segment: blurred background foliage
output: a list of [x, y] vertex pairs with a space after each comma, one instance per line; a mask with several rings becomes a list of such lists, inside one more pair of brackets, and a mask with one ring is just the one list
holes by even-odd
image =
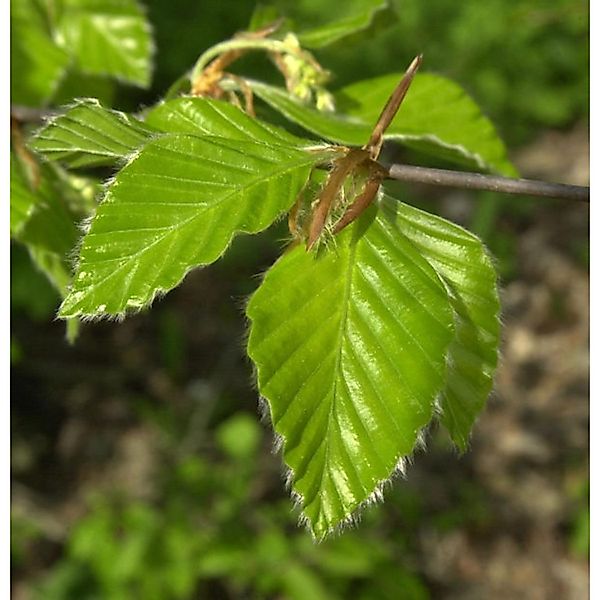
[[[250, 364], [244, 356], [243, 304], [278, 253], [285, 235], [283, 226], [254, 238], [240, 237], [218, 265], [189, 275], [184, 284], [147, 312], [119, 323], [87, 324], [74, 348], [64, 342], [64, 326], [52, 320], [59, 298], [20, 246], [12, 246], [11, 303], [13, 523], [11, 541], [15, 598], [122, 598], [403, 598], [577, 597], [586, 586], [589, 533], [587, 450], [587, 366], [562, 374], [559, 356], [570, 348], [585, 361], [587, 322], [585, 308], [588, 256], [586, 210], [558, 203], [398, 186], [401, 197], [469, 226], [482, 236], [495, 255], [505, 289], [506, 349], [496, 399], [483, 417], [468, 455], [458, 459], [444, 436], [433, 430], [428, 454], [419, 453], [406, 481], [396, 482], [383, 504], [365, 513], [361, 526], [316, 547], [296, 522], [268, 428], [258, 421]], [[588, 3], [578, 0], [477, 1], [402, 0], [378, 16], [374, 29], [314, 53], [334, 75], [329, 88], [403, 69], [417, 52], [425, 53], [424, 69], [452, 77], [465, 88], [497, 125], [524, 175], [585, 184], [589, 80]], [[147, 15], [154, 28], [156, 66], [150, 91], [117, 85], [99, 77], [69, 75], [51, 101], [56, 105], [84, 95], [97, 96], [123, 110], [154, 104], [205, 48], [247, 27], [256, 6], [251, 2], [146, 0]], [[278, 0], [268, 4], [306, 29], [364, 8], [365, 0], [338, 3], [321, 0]], [[265, 58], [252, 56], [239, 61], [239, 70], [276, 82], [278, 76]], [[547, 572], [551, 563], [568, 574], [543, 579], [535, 571]], [[554, 356], [531, 349], [550, 340]], [[553, 596], [542, 587], [550, 584], [566, 591]]]

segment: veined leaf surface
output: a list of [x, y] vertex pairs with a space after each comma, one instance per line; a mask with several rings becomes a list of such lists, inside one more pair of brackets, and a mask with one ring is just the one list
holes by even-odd
[[64, 113], [50, 120], [30, 141], [29, 146], [49, 159], [63, 162], [73, 167], [108, 165], [116, 163], [148, 141], [153, 135], [153, 130], [140, 121], [124, 113], [103, 108], [97, 101], [89, 99], [78, 102]]
[[299, 146], [311, 143], [292, 135], [280, 128], [251, 117], [237, 107], [223, 101], [197, 97], [179, 97], [159, 104], [150, 110], [146, 116], [145, 121], [148, 125], [165, 132], [172, 133], [185, 133], [202, 136], [217, 136], [234, 140], [251, 141], [261, 141], [266, 143]]
[[374, 220], [374, 208], [336, 238], [336, 246], [317, 256], [298, 246], [284, 255], [270, 270], [246, 308], [251, 322], [248, 352], [256, 366], [260, 393], [268, 402], [274, 429], [284, 442], [284, 460], [290, 471], [293, 492], [301, 503], [302, 515], [316, 538], [321, 538], [351, 517], [361, 504], [379, 496], [382, 486], [402, 465], [402, 459], [412, 452], [421, 430], [431, 420], [435, 401], [444, 384], [448, 348], [454, 336], [454, 315], [445, 287], [433, 269], [405, 236], [399, 233], [393, 212], [385, 205]]
[[500, 334], [499, 312], [500, 307], [496, 284], [496, 274], [493, 264], [482, 243], [477, 237], [464, 229], [435, 215], [428, 213], [386, 197], [384, 201], [389, 213], [393, 215], [400, 235], [406, 236], [433, 267], [446, 284], [451, 303], [455, 313], [456, 335], [450, 347], [446, 384], [440, 400], [442, 410], [441, 421], [448, 430], [455, 444], [462, 450], [466, 450], [471, 429], [476, 418], [484, 406], [492, 388], [497, 359]]
[[149, 304], [157, 293], [168, 291], [177, 285], [191, 268], [213, 262], [220, 257], [236, 232], [254, 233], [266, 228], [292, 205], [315, 164], [329, 157], [332, 151], [308, 152], [287, 146], [268, 145], [264, 143], [185, 135], [170, 135], [149, 142], [131, 162], [119, 172], [108, 189], [83, 241], [77, 270], [70, 293], [61, 306], [60, 316], [82, 316], [122, 315], [127, 309], [139, 309]]

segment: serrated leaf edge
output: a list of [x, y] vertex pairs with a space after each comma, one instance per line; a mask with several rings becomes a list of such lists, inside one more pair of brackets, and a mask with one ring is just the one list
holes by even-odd
[[[339, 535], [348, 529], [358, 525], [364, 512], [368, 508], [384, 501], [385, 493], [399, 477], [405, 478], [408, 465], [412, 464], [415, 452], [426, 449], [426, 433], [442, 412], [441, 403], [441, 397], [445, 387], [445, 378], [432, 401], [431, 417], [428, 422], [417, 431], [412, 451], [408, 454], [399, 456], [395, 466], [387, 477], [379, 481], [369, 495], [352, 509], [350, 513], [334, 526], [329, 528], [319, 537], [315, 532], [308, 516], [304, 514], [302, 507], [304, 503], [304, 496], [293, 489], [295, 474], [293, 469], [287, 465], [284, 459], [284, 454], [286, 439], [274, 429], [269, 400], [260, 394], [259, 381], [259, 367], [248, 352], [253, 368], [253, 379], [258, 395], [258, 407], [261, 420], [268, 425], [274, 437], [272, 449], [273, 453], [279, 455], [281, 460], [284, 483], [294, 505], [294, 510], [299, 511], [298, 525], [306, 529], [316, 543], [322, 543], [327, 537]], [[451, 340], [446, 348], [444, 360], [444, 372], [448, 371], [450, 358], [449, 351], [452, 342]], [[448, 290], [445, 282], [434, 267], [430, 265], [437, 279], [447, 295]], [[246, 348], [250, 337], [250, 326], [251, 320], [248, 316]], [[378, 210], [384, 192], [380, 189], [378, 193], [377, 204]], [[354, 239], [352, 254], [354, 256], [359, 239]], [[414, 246], [411, 240], [399, 232], [410, 244]], [[453, 323], [456, 323], [456, 316], [453, 308]], [[252, 295], [247, 298], [246, 307], [251, 300]], [[270, 269], [263, 272], [263, 280]], [[274, 264], [282, 259], [282, 254]], [[326, 251], [335, 251], [334, 247]], [[453, 334], [457, 333], [453, 326]], [[345, 315], [341, 320], [345, 322]], [[344, 329], [342, 324], [339, 329]], [[449, 297], [448, 301], [452, 309]]]

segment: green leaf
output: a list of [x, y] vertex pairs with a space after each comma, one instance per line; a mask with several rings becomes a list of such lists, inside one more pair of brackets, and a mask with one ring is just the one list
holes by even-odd
[[57, 40], [76, 60], [76, 67], [85, 74], [106, 75], [147, 88], [150, 82], [152, 66], [151, 60], [153, 51], [149, 24], [139, 6], [135, 0], [62, 0], [62, 12], [57, 27]]
[[145, 121], [149, 125], [164, 132], [175, 133], [184, 133], [202, 136], [216, 136], [233, 140], [250, 141], [258, 140], [266, 143], [298, 146], [307, 145], [307, 141], [292, 135], [281, 128], [270, 125], [249, 116], [237, 107], [223, 101], [194, 97], [181, 97], [161, 103], [147, 113]]
[[[456, 163], [474, 168], [496, 171], [508, 175], [516, 174], [506, 156], [505, 147], [487, 118], [483, 116], [473, 101], [454, 83], [437, 75], [421, 74], [416, 76], [403, 104], [384, 137]], [[346, 145], [361, 146], [368, 141], [373, 127], [392, 90], [401, 78], [400, 73], [360, 82], [341, 89], [336, 95], [336, 104], [341, 112], [333, 113], [319, 111], [299, 101], [280, 88], [255, 81], [250, 82], [253, 90], [259, 97], [290, 120], [323, 138]]]
[[403, 466], [404, 460], [413, 450], [422, 430], [432, 418], [435, 401], [444, 384], [447, 351], [454, 334], [454, 316], [446, 290], [434, 270], [406, 237], [398, 232], [394, 212], [385, 204], [374, 219], [374, 207], [337, 237], [335, 247], [316, 256], [299, 245], [277, 261], [251, 299], [246, 311], [251, 321], [248, 353], [256, 365], [259, 391], [268, 402], [275, 431], [283, 440], [285, 464], [289, 467], [293, 493], [314, 536], [320, 538], [350, 519], [360, 506], [381, 497], [383, 485]]
[[63, 106], [72, 104], [74, 99], [87, 98], [93, 98], [99, 102], [104, 106], [112, 106], [119, 102], [117, 97], [118, 91], [118, 82], [103, 75], [87, 75], [71, 69], [61, 81], [59, 86], [52, 98], [52, 104], [55, 106]]
[[[69, 260], [79, 236], [79, 232], [76, 223], [77, 218], [68, 204], [68, 196], [78, 192], [66, 189], [67, 183], [60, 179], [54, 168], [46, 164], [38, 164], [34, 172], [27, 174], [16, 154], [11, 149], [11, 184], [10, 188], [11, 222], [11, 237], [20, 242], [27, 250], [33, 263], [64, 299], [71, 279], [71, 270]], [[68, 319], [67, 324], [67, 338], [71, 343], [76, 339], [79, 325], [77, 319]]]
[[70, 61], [68, 54], [56, 45], [45, 25], [41, 14], [31, 0], [11, 0], [10, 43], [11, 102], [28, 106], [40, 106], [46, 104], [53, 95], [65, 73]]
[[495, 268], [481, 241], [474, 235], [460, 227], [439, 217], [386, 197], [384, 201], [390, 213], [394, 213], [396, 225], [400, 233], [410, 239], [419, 252], [433, 267], [446, 285], [455, 316], [456, 337], [450, 345], [446, 386], [440, 398], [442, 413], [440, 419], [448, 430], [455, 444], [462, 450], [466, 450], [471, 429], [476, 418], [482, 409], [492, 389], [494, 372], [496, 368], [500, 335], [499, 311], [500, 307], [496, 284], [497, 278]]
[[213, 262], [222, 255], [236, 232], [256, 233], [266, 228], [291, 206], [315, 164], [331, 156], [331, 151], [308, 152], [295, 148], [211, 137], [202, 138], [186, 135], [170, 135], [149, 142], [129, 164], [121, 170], [110, 185], [83, 241], [79, 263], [72, 287], [61, 308], [60, 316], [87, 316], [120, 315], [128, 309], [139, 309], [149, 304], [156, 294], [170, 290], [177, 285], [191, 268]]
[[115, 164], [148, 141], [155, 132], [141, 122], [121, 112], [106, 109], [93, 99], [79, 100], [64, 113], [50, 120], [30, 141], [29, 146], [49, 159], [63, 162], [72, 167], [83, 167]]
[[345, 38], [350, 35], [368, 30], [373, 24], [377, 16], [384, 12], [389, 15], [389, 2], [385, 1], [370, 1], [363, 3], [366, 6], [361, 6], [360, 10], [337, 20], [313, 29], [304, 31], [299, 33], [298, 37], [303, 47], [312, 49], [319, 48], [335, 43]]
[[32, 215], [36, 205], [38, 198], [33, 192], [31, 188], [26, 175], [15, 153], [11, 149], [10, 156], [10, 225], [11, 235], [17, 235]]
[[59, 183], [53, 171], [47, 165], [40, 165], [40, 180], [36, 189], [31, 191], [35, 196], [35, 209], [28, 219], [13, 236], [26, 246], [35, 263], [60, 293], [64, 297], [70, 278], [70, 266], [68, 262], [68, 258], [74, 248], [79, 235], [74, 216], [63, 201]]
[[[400, 141], [406, 145], [469, 167], [495, 171], [507, 175], [516, 175], [516, 171], [508, 159], [505, 146], [490, 120], [484, 116], [477, 105], [458, 84], [442, 76], [422, 72], [416, 76], [406, 97], [396, 117], [386, 132], [385, 139]], [[339, 90], [336, 96], [337, 108], [352, 118], [356, 118], [373, 126], [388, 98], [402, 77], [402, 73], [395, 73], [355, 83]]]
[[344, 115], [334, 112], [320, 111], [304, 103], [289, 94], [281, 88], [273, 86], [254, 80], [247, 80], [256, 95], [289, 120], [300, 125], [305, 129], [314, 133], [321, 137], [341, 144], [358, 146], [366, 143], [372, 130], [369, 125], [359, 119], [351, 119]]

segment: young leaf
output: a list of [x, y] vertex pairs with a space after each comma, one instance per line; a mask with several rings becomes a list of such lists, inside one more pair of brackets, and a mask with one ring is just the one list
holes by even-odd
[[60, 316], [87, 316], [120, 315], [128, 309], [139, 309], [149, 304], [156, 294], [170, 290], [177, 285], [191, 268], [213, 262], [224, 252], [236, 232], [256, 233], [267, 227], [291, 206], [306, 181], [313, 166], [331, 156], [331, 150], [310, 153], [293, 147], [213, 137], [202, 138], [180, 134], [167, 136], [149, 142], [131, 162], [118, 173], [109, 188], [83, 241], [79, 263], [70, 292], [61, 307]]
[[265, 123], [249, 116], [237, 107], [222, 101], [196, 97], [181, 97], [158, 104], [146, 114], [145, 122], [149, 125], [164, 132], [175, 133], [185, 133], [201, 136], [214, 136], [243, 141], [260, 141], [272, 144], [280, 144], [296, 146], [306, 146], [309, 142], [290, 134], [283, 129]]
[[434, 270], [397, 228], [393, 213], [385, 205], [374, 220], [374, 206], [359, 221], [336, 237], [336, 247], [316, 256], [300, 245], [287, 253], [271, 268], [246, 309], [251, 322], [248, 352], [256, 367], [260, 393], [268, 401], [274, 429], [284, 442], [284, 460], [290, 471], [293, 493], [299, 500], [303, 516], [315, 537], [319, 539], [349, 519], [363, 503], [379, 498], [384, 483], [403, 467], [403, 459], [412, 453], [421, 431], [431, 420], [435, 401], [444, 384], [447, 351], [454, 334], [454, 318], [447, 292]]
[[[508, 175], [514, 175], [515, 171], [506, 156], [505, 147], [487, 118], [483, 116], [475, 104], [457, 85], [442, 77], [426, 74], [417, 74], [398, 114], [384, 135], [384, 139], [396, 141], [462, 165], [495, 171]], [[362, 82], [341, 89], [336, 95], [336, 105], [342, 112], [332, 114], [319, 111], [298, 101], [282, 89], [255, 81], [250, 82], [254, 93], [290, 120], [326, 139], [346, 145], [363, 145], [369, 137], [374, 124], [391, 91], [401, 78], [400, 73]]]
[[149, 23], [135, 0], [64, 0], [61, 4], [62, 11], [57, 27], [57, 38], [71, 55], [75, 57], [78, 69], [86, 74], [106, 75], [144, 87], [149, 86], [152, 66], [151, 62], [152, 46]]
[[382, 12], [387, 11], [389, 14], [389, 4], [387, 0], [381, 1], [375, 1], [371, 0], [363, 3], [360, 10], [337, 20], [313, 29], [304, 31], [299, 33], [298, 37], [303, 47], [312, 49], [319, 48], [335, 43], [350, 35], [368, 30], [374, 22], [377, 16], [380, 16]]
[[[458, 84], [442, 76], [422, 72], [416, 76], [400, 110], [388, 129], [385, 138], [398, 141], [426, 152], [471, 167], [495, 171], [513, 177], [516, 173], [506, 154], [506, 148], [490, 120], [484, 116], [476, 104]], [[387, 99], [401, 77], [400, 72], [355, 83], [339, 90], [336, 95], [337, 108], [351, 118], [356, 118], [368, 123], [374, 123]]]
[[49, 159], [63, 162], [72, 167], [83, 167], [115, 164], [148, 141], [155, 132], [143, 123], [124, 113], [103, 108], [98, 102], [92, 99], [78, 101], [64, 113], [50, 120], [30, 141], [29, 146]]
[[369, 124], [357, 118], [351, 119], [342, 114], [322, 111], [313, 108], [287, 93], [284, 89], [254, 80], [247, 80], [255, 94], [274, 109], [279, 112], [289, 120], [300, 125], [305, 129], [312, 132], [325, 139], [346, 145], [361, 146], [367, 141], [371, 132], [373, 123]]
[[499, 313], [500, 307], [496, 284], [496, 271], [482, 243], [476, 236], [456, 225], [436, 216], [386, 197], [384, 203], [390, 215], [394, 214], [394, 220], [400, 234], [406, 236], [435, 270], [446, 285], [455, 316], [456, 337], [450, 346], [446, 384], [440, 399], [442, 413], [440, 420], [448, 430], [454, 442], [462, 451], [466, 450], [471, 428], [491, 392], [497, 360], [500, 332]]

